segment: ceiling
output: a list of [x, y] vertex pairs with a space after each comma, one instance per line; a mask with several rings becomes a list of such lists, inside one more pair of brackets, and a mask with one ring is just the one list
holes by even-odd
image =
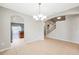
[[[61, 12], [68, 10], [75, 7], [79, 6], [79, 4], [77, 3], [42, 3], [41, 8], [41, 13], [46, 16], [49, 17], [50, 17], [55, 14]], [[9, 9], [11, 9], [21, 13], [23, 13], [30, 16], [37, 15], [38, 13], [38, 3], [0, 3], [0, 6], [5, 7]]]

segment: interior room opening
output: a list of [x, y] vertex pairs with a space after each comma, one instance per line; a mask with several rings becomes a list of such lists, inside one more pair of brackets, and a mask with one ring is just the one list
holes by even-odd
[[24, 41], [24, 24], [22, 23], [11, 23], [11, 43], [12, 45], [16, 45], [20, 44], [20, 42]]

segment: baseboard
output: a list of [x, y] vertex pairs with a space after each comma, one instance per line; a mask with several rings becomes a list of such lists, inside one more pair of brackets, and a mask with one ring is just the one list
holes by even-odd
[[11, 47], [7, 48], [5, 48], [0, 50], [0, 52], [3, 52], [7, 50], [11, 49]]
[[68, 41], [66, 42], [76, 43], [74, 44], [79, 44], [79, 42], [73, 41]]
[[54, 38], [46, 37], [50, 39], [54, 39], [62, 41], [68, 42], [76, 44], [79, 44], [79, 42], [71, 41], [67, 40], [63, 40], [56, 38]]

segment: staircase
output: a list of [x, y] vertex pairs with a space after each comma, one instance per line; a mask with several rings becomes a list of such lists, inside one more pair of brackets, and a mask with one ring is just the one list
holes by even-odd
[[45, 36], [56, 29], [56, 22], [59, 21], [64, 21], [65, 20], [65, 16], [61, 16], [60, 20], [59, 18], [58, 20], [57, 17], [51, 19], [46, 21], [45, 23], [44, 30], [44, 34]]

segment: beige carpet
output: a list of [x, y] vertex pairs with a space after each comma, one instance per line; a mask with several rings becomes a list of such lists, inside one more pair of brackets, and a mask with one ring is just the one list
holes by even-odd
[[32, 55], [36, 54], [34, 55], [40, 55], [38, 54], [42, 55], [47, 54], [48, 55], [52, 54], [53, 55], [63, 55], [64, 54], [68, 55], [72, 54], [70, 55], [75, 54], [79, 54], [79, 45], [77, 44], [72, 43], [68, 42], [66, 42], [54, 39], [45, 38], [45, 40], [42, 40], [30, 43], [24, 45], [26, 46], [22, 47], [19, 47], [13, 48], [9, 50], [3, 52], [0, 54], [7, 55], [27, 55], [32, 54], [30, 55], [34, 54]]

